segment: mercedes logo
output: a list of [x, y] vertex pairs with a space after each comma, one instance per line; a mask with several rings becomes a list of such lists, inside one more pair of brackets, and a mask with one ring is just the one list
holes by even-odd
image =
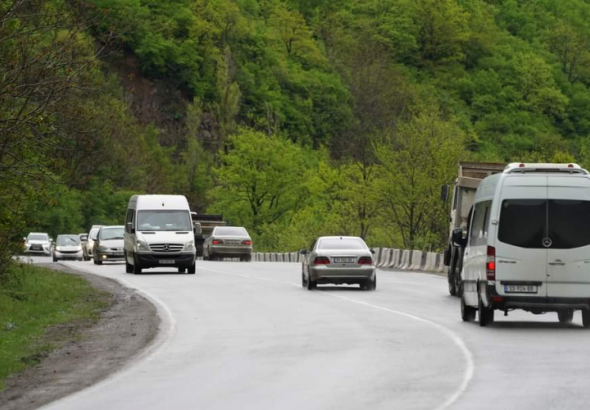
[[543, 246], [547, 248], [551, 247], [552, 243], [552, 240], [550, 238], [546, 237], [547, 238], [544, 238], [542, 242]]
[[163, 250], [165, 251], [169, 251], [169, 246], [170, 245], [166, 244], [163, 246]]

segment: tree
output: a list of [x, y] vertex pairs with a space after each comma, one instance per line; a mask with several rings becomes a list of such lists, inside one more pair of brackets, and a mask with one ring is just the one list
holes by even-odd
[[301, 206], [305, 196], [304, 176], [309, 161], [304, 150], [290, 141], [275, 135], [270, 135], [242, 128], [239, 133], [229, 138], [229, 151], [220, 155], [221, 165], [215, 169], [217, 185], [212, 192], [213, 204], [209, 211], [223, 213], [225, 217], [234, 224], [242, 225], [253, 230], [256, 235], [260, 236], [266, 226], [278, 223]]
[[401, 245], [407, 249], [419, 248], [441, 248], [446, 238], [447, 230], [444, 206], [439, 197], [441, 186], [453, 180], [459, 160], [464, 156], [463, 140], [465, 134], [454, 122], [444, 120], [436, 109], [428, 107], [390, 133], [389, 142], [380, 145], [375, 149], [384, 171], [378, 189], [382, 196], [384, 217], [400, 232], [403, 241]]

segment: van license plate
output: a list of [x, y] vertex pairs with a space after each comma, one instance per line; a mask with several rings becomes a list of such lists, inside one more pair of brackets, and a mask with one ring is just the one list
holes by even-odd
[[162, 264], [175, 264], [175, 260], [160, 260], [159, 263]]
[[537, 293], [537, 286], [535, 285], [505, 285], [505, 293]]

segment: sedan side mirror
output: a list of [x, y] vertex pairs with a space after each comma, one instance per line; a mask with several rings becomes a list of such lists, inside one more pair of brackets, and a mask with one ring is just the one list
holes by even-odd
[[304, 255], [305, 255], [309, 252], [305, 249], [301, 249], [299, 252], [299, 254]]
[[377, 252], [375, 250], [371, 248], [370, 251], [373, 255], [374, 254]]
[[463, 232], [462, 228], [454, 228], [452, 232], [452, 242], [457, 246], [463, 247], [466, 245], [466, 241], [463, 237]]

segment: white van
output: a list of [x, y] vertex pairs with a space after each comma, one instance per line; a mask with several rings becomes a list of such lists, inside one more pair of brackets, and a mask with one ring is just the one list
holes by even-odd
[[557, 312], [559, 321], [563, 323], [571, 322], [575, 310], [582, 310], [583, 327], [590, 327], [590, 174], [575, 164], [509, 164], [503, 172], [483, 179], [477, 190], [475, 202], [471, 212], [467, 238], [463, 238], [460, 229], [453, 231], [453, 241], [465, 247], [462, 274], [463, 295], [461, 302], [461, 313], [463, 321], [473, 321], [477, 312], [481, 327], [493, 322], [495, 310], [508, 311], [520, 309], [537, 314]]
[[126, 216], [124, 247], [127, 273], [140, 274], [144, 268], [163, 267], [176, 267], [180, 273], [187, 271], [190, 275], [195, 273], [195, 266], [196, 252], [193, 228], [188, 200], [183, 195], [135, 195], [130, 198]]

